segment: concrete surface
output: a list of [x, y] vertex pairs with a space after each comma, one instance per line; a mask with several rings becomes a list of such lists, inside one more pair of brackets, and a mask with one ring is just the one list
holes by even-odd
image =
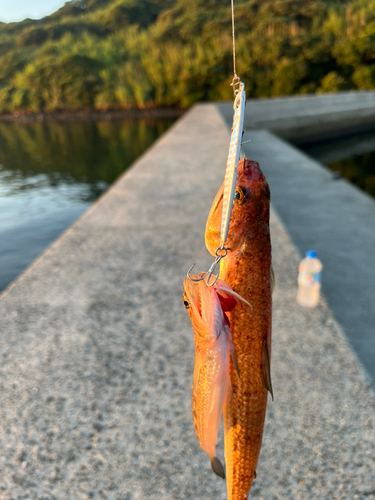
[[[328, 139], [371, 129], [375, 130], [375, 91], [361, 91], [357, 92], [342, 92], [317, 95], [306, 95], [264, 99], [249, 99], [247, 102], [245, 118], [245, 135], [247, 129], [266, 129], [271, 131], [283, 138], [291, 141], [295, 144], [313, 142]], [[221, 112], [227, 121], [231, 123], [233, 117], [232, 102], [218, 104]]]
[[[56, 242], [3, 294], [0, 304], [0, 401], [0, 500], [70, 500], [93, 499], [120, 500], [161, 499], [170, 500], [225, 499], [225, 484], [210, 471], [209, 461], [198, 445], [193, 430], [190, 401], [193, 361], [193, 331], [181, 302], [182, 282], [187, 268], [196, 260], [198, 269], [206, 269], [211, 260], [204, 246], [204, 225], [213, 198], [223, 178], [229, 140], [228, 130], [214, 105], [195, 107], [170, 129], [89, 211]], [[278, 217], [272, 212], [271, 229], [277, 285], [274, 295], [274, 313], [272, 374], [276, 402], [270, 402], [257, 478], [251, 497], [259, 500], [294, 499], [375, 500], [374, 474], [375, 400], [368, 379], [324, 300], [315, 311], [301, 308], [295, 302], [298, 255]], [[257, 146], [251, 154], [270, 174], [276, 202], [278, 188], [269, 165], [275, 165], [275, 150], [283, 152], [283, 143], [269, 144], [265, 132], [252, 137]], [[269, 149], [269, 157], [262, 157], [262, 144]], [[308, 174], [312, 167], [309, 163], [304, 168]]]

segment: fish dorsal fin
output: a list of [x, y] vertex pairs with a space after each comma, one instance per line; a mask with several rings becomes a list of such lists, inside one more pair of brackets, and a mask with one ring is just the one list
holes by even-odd
[[270, 360], [267, 337], [265, 338], [263, 342], [262, 355], [262, 359], [261, 374], [262, 380], [266, 388], [270, 393], [272, 397], [272, 401], [274, 399], [271, 379], [270, 366]]

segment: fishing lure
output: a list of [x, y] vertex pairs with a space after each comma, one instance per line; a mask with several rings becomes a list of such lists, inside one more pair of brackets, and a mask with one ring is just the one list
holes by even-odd
[[[214, 275], [215, 269], [219, 266], [221, 261], [227, 254], [227, 249], [225, 245], [228, 236], [234, 197], [240, 151], [242, 141], [243, 131], [244, 116], [246, 101], [245, 85], [240, 81], [235, 85], [239, 85], [239, 89], [235, 90], [236, 95], [233, 107], [234, 113], [230, 142], [226, 166], [226, 170], [223, 187], [223, 195], [221, 216], [220, 239], [219, 243], [215, 251], [215, 260], [206, 273], [201, 273], [199, 277], [194, 277], [190, 274], [195, 264], [193, 264], [187, 272], [187, 277], [192, 281], [196, 281], [206, 280], [207, 286], [214, 286], [220, 274]], [[212, 275], [215, 278], [211, 281]]]
[[234, 113], [231, 135], [224, 182], [222, 206], [220, 242], [219, 249], [225, 249], [225, 243], [227, 239], [231, 216], [235, 189], [236, 183], [238, 166], [243, 133], [243, 128], [246, 99], [245, 87], [243, 83], [239, 82], [240, 87], [235, 98], [233, 107]]

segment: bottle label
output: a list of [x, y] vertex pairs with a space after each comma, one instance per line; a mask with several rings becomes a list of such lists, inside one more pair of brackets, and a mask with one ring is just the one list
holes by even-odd
[[320, 283], [321, 272], [315, 272], [311, 271], [313, 272], [299, 272], [298, 277], [298, 283], [302, 286], [310, 287], [317, 283]]

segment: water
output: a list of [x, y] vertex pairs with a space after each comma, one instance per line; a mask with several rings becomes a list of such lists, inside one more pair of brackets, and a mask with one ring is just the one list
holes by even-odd
[[144, 151], [173, 123], [173, 119], [153, 120], [47, 123], [24, 124], [12, 123], [0, 123], [0, 291], [4, 288], [28, 265], [65, 229], [80, 216], [137, 157]]
[[368, 133], [344, 138], [311, 145], [306, 145], [301, 147], [305, 152], [331, 169], [335, 174], [336, 178], [341, 176], [370, 195], [375, 198], [375, 132]]

